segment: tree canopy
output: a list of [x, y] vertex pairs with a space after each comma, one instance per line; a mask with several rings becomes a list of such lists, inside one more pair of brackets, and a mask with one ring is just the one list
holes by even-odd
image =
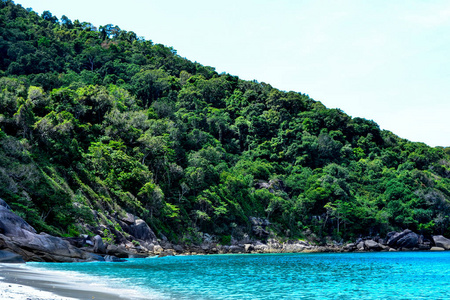
[[191, 232], [205, 232], [219, 236], [234, 236], [238, 238], [251, 233], [249, 217], [267, 218], [273, 235], [292, 238], [301, 237], [307, 229], [321, 236], [349, 239], [360, 235], [384, 233], [396, 229], [407, 228], [425, 233], [450, 234], [450, 148], [430, 148], [422, 143], [410, 142], [380, 128], [374, 121], [349, 116], [339, 109], [329, 109], [304, 93], [280, 91], [269, 84], [243, 80], [181, 57], [173, 49], [139, 37], [135, 33], [110, 24], [98, 28], [87, 22], [73, 21], [64, 16], [59, 19], [46, 10], [41, 16], [8, 0], [1, 0], [0, 5], [0, 197], [38, 229], [63, 235], [89, 231], [89, 226], [106, 221], [101, 216], [126, 210], [143, 218], [159, 233], [179, 242]]

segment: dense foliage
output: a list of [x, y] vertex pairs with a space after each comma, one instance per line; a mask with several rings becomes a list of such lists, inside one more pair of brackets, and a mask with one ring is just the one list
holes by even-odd
[[376, 123], [362, 118], [352, 118], [338, 109], [329, 109], [305, 94], [281, 91], [267, 84], [243, 80], [180, 57], [173, 49], [144, 39], [110, 24], [96, 28], [90, 23], [70, 20], [63, 15], [60, 20], [47, 11], [40, 16], [30, 9], [25, 9], [9, 0], [0, 0], [0, 196], [38, 229], [54, 233], [71, 235], [86, 231], [86, 224], [97, 225], [108, 221], [107, 215], [129, 211], [145, 219], [155, 231], [177, 241], [190, 239], [199, 232], [207, 232], [226, 239], [231, 235], [238, 238], [251, 233], [249, 217], [268, 218], [273, 235], [292, 238], [301, 237], [308, 229], [318, 235], [347, 239], [366, 234], [384, 233], [393, 229], [407, 228], [426, 233], [450, 233], [450, 150], [404, 140], [387, 131], [382, 131]]

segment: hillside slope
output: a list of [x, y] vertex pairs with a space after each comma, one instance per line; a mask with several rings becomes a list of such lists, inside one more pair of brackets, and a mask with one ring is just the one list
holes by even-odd
[[[159, 237], [163, 235], [176, 242], [200, 242], [204, 233], [212, 234], [224, 243], [247, 236], [261, 238], [272, 236], [298, 238], [314, 233], [320, 237], [331, 236], [336, 239], [348, 239], [363, 235], [373, 235], [406, 228], [428, 234], [450, 234], [450, 150], [404, 140], [387, 131], [382, 131], [376, 123], [362, 118], [352, 118], [339, 109], [330, 109], [302, 93], [281, 91], [267, 84], [243, 80], [228, 74], [217, 74], [213, 68], [194, 63], [177, 55], [175, 50], [146, 40], [110, 24], [96, 28], [90, 23], [70, 20], [64, 16], [59, 20], [49, 12], [39, 15], [8, 0], [1, 0], [0, 6], [0, 196], [36, 229], [67, 236], [89, 233], [93, 227], [101, 225], [121, 231], [120, 225], [111, 221], [111, 215], [130, 212], [146, 220]], [[269, 221], [268, 230], [252, 231], [250, 217]], [[105, 228], [104, 239], [114, 240], [113, 232]]]

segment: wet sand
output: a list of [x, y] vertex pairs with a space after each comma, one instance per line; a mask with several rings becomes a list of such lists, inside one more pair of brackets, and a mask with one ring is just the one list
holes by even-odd
[[0, 299], [40, 300], [72, 300], [77, 299], [88, 300], [113, 300], [136, 299], [152, 299], [143, 296], [134, 291], [123, 289], [114, 289], [102, 284], [85, 282], [81, 281], [79, 278], [75, 279], [69, 275], [66, 277], [60, 273], [55, 273], [38, 270], [19, 264], [0, 264]]

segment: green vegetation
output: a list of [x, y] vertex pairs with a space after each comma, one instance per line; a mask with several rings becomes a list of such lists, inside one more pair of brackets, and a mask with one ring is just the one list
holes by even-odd
[[[60, 20], [47, 11], [40, 16], [8, 0], [0, 0], [0, 197], [37, 229], [60, 235], [88, 232], [88, 226], [107, 222], [106, 215], [128, 211], [146, 220], [155, 231], [175, 241], [195, 239], [198, 232], [213, 234], [224, 244], [251, 232], [250, 216], [269, 219], [271, 232], [281, 237], [300, 238], [308, 229], [320, 236], [349, 239], [360, 235], [384, 233], [394, 229], [408, 228], [423, 233], [450, 234], [450, 149], [430, 147], [402, 139], [390, 132], [381, 130], [375, 122], [360, 118], [352, 118], [338, 109], [331, 109], [301, 93], [281, 91], [267, 84], [242, 80], [228, 74], [218, 74], [213, 68], [194, 63], [177, 55], [175, 50], [146, 40], [110, 24], [96, 28], [90, 23], [70, 20], [64, 16]], [[113, 240], [112, 232], [104, 235]]]

